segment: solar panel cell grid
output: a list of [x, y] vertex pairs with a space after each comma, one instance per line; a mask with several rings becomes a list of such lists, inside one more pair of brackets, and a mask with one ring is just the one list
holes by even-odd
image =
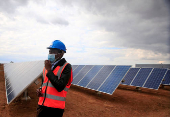
[[[10, 102], [12, 100], [16, 97], [21, 93], [22, 93], [23, 89], [26, 89], [24, 88], [28, 85], [25, 85], [20, 82], [19, 84], [21, 85], [14, 87], [13, 88], [12, 93], [11, 91], [8, 95], [9, 100], [8, 101]], [[13, 99], [11, 99], [12, 97]]]
[[125, 75], [131, 66], [116, 66], [116, 67], [105, 81], [98, 90], [98, 91], [107, 93], [112, 95], [112, 94], [118, 86]]
[[7, 95], [8, 93], [9, 95], [10, 91], [11, 93], [14, 88], [12, 86], [7, 89]]
[[146, 80], [150, 74], [153, 68], [141, 68], [140, 70], [130, 85], [133, 86], [142, 87]]
[[86, 75], [77, 85], [84, 87], [88, 86], [87, 85], [92, 79], [99, 71], [103, 66], [101, 65], [97, 65], [93, 67]]
[[8, 95], [7, 102], [8, 103], [9, 103], [15, 98], [15, 94], [12, 92]]
[[83, 68], [75, 77], [72, 83], [72, 84], [76, 84], [75, 85], [83, 78], [84, 78], [84, 77], [87, 73], [90, 69], [91, 71], [91, 68], [94, 66], [90, 65], [87, 65], [84, 67]]
[[79, 65], [72, 65], [72, 71], [74, 71], [78, 66]]
[[73, 80], [75, 77], [78, 73], [85, 65], [80, 65], [77, 67], [76, 68], [73, 72]]
[[143, 87], [153, 89], [158, 89], [162, 81], [167, 70], [168, 69], [154, 68], [151, 74], [147, 80]]
[[124, 82], [121, 83], [125, 85], [130, 85], [132, 81], [137, 74], [140, 68], [130, 68], [130, 69], [123, 79], [124, 79]]
[[94, 89], [92, 90], [97, 90], [98, 88], [101, 84], [102, 82], [103, 84], [103, 82], [114, 68], [116, 66], [111, 66], [107, 65], [103, 67], [100, 71], [92, 80], [87, 86], [87, 88]]
[[170, 85], [170, 70], [168, 70], [164, 78], [164, 82], [163, 80], [162, 83], [164, 85]]

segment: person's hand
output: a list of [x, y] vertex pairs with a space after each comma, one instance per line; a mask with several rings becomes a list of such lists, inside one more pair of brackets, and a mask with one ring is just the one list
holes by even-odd
[[44, 65], [45, 63], [45, 69], [48, 71], [50, 71], [52, 66], [49, 60], [45, 60]]
[[42, 97], [43, 96], [42, 89], [40, 88], [36, 90], [37, 94], [38, 97]]

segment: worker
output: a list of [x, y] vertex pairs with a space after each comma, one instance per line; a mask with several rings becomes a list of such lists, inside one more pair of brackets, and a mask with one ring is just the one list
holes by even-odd
[[45, 66], [43, 70], [43, 77], [42, 86], [38, 89], [37, 90], [37, 94], [39, 98], [37, 112], [37, 117], [62, 117], [64, 112], [66, 97], [69, 88], [70, 88], [72, 80], [73, 80], [73, 76], [71, 64], [67, 63], [67, 62], [63, 56], [65, 52], [66, 54], [66, 48], [64, 44], [64, 43], [59, 40], [55, 40], [47, 49], [49, 49], [48, 60], [45, 60], [44, 63]]

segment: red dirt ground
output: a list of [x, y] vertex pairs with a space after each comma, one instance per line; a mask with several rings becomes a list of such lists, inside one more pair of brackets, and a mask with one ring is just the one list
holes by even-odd
[[[140, 91], [135, 90], [135, 87], [120, 85], [112, 95], [105, 94], [103, 93], [99, 95], [95, 91], [87, 89], [72, 85], [68, 93], [66, 102], [66, 106], [64, 114], [64, 117], [170, 117], [170, 86], [166, 86], [163, 88], [158, 89], [160, 90], [154, 90], [143, 88], [142, 87]], [[29, 95], [31, 98], [31, 100], [25, 101], [21, 100], [22, 95], [16, 98], [13, 102], [8, 105], [7, 105], [6, 101], [5, 84], [4, 74], [2, 70], [3, 70], [3, 66], [1, 64], [0, 69], [0, 98], [1, 96], [0, 103], [0, 117], [35, 117], [36, 115], [36, 110], [38, 99], [36, 95], [36, 89], [39, 88], [40, 84], [38, 85], [37, 86], [34, 82], [30, 87], [29, 85], [28, 91]]]

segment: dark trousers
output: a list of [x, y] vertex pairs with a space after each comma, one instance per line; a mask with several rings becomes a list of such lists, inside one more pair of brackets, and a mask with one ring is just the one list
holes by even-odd
[[64, 112], [64, 109], [54, 108], [52, 108], [44, 106], [38, 106], [37, 111], [37, 117], [62, 117]]

